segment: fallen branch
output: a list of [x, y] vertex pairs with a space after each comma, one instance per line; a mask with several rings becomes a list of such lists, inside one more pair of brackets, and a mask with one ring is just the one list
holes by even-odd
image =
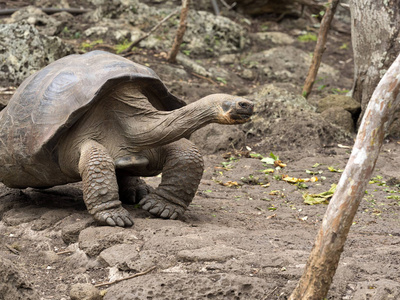
[[171, 49], [168, 55], [167, 60], [172, 63], [176, 63], [176, 57], [178, 53], [183, 40], [183, 36], [184, 36], [186, 30], [187, 24], [186, 22], [189, 8], [190, 0], [182, 0], [182, 7], [180, 17], [180, 21], [174, 41]]
[[[38, 8], [44, 12], [44, 13], [51, 14], [62, 12], [67, 12], [74, 15], [86, 13], [92, 11], [91, 9], [68, 8], [39, 8], [41, 7]], [[11, 8], [9, 9], [0, 9], [0, 15], [10, 15], [23, 8]]]
[[15, 87], [3, 87], [5, 88], [0, 88], [0, 94], [7, 95], [13, 95], [15, 93], [16, 89]]
[[390, 122], [393, 113], [400, 104], [400, 76], [400, 55], [399, 55], [377, 86], [370, 100], [364, 116], [349, 160], [337, 186], [337, 188], [324, 216], [323, 220], [304, 272], [289, 300], [325, 299], [338, 265], [339, 261], [346, 239], [359, 205], [365, 193], [366, 187], [374, 169], [383, 141], [385, 132]]
[[236, 6], [237, 3], [235, 2], [232, 3], [232, 5], [230, 5], [223, 0], [220, 0], [221, 3], [229, 10], [233, 8], [235, 6]]
[[133, 47], [140, 43], [141, 41], [147, 38], [153, 33], [164, 23], [172, 17], [178, 13], [179, 9], [176, 10], [172, 12], [163, 19], [147, 33], [141, 37], [131, 43], [131, 45], [122, 53], [126, 53], [131, 51]]
[[56, 252], [57, 255], [70, 254], [74, 252], [73, 250], [63, 250], [65, 251]]
[[327, 38], [327, 34], [338, 4], [339, 4], [340, 0], [329, 0], [327, 8], [321, 22], [318, 38], [315, 48], [312, 60], [303, 89], [302, 94], [306, 99], [310, 93], [312, 88], [321, 63], [323, 53], [326, 49], [325, 47]]
[[119, 279], [109, 282], [102, 283], [94, 285], [96, 287], [100, 287], [109, 285], [113, 284], [126, 280], [141, 276], [145, 275], [150, 272], [157, 268], [154, 266], [145, 271], [138, 273], [132, 275], [124, 278]]

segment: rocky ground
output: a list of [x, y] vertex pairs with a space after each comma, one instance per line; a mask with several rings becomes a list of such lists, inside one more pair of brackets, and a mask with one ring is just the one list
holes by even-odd
[[[127, 54], [128, 58], [153, 68], [172, 92], [190, 102], [212, 92], [228, 92], [252, 99], [256, 105], [256, 112], [251, 122], [240, 127], [208, 126], [192, 136], [204, 154], [206, 169], [198, 191], [190, 208], [181, 219], [172, 221], [154, 218], [136, 206], [126, 206], [136, 220], [133, 228], [115, 228], [96, 225], [84, 207], [79, 183], [45, 190], [0, 188], [0, 299], [175, 299], [287, 299], [302, 273], [326, 208], [326, 203], [311, 205], [305, 203], [305, 193], [316, 194], [327, 191], [337, 182], [350, 154], [354, 137], [354, 121], [359, 113], [359, 106], [342, 95], [351, 89], [353, 71], [348, 11], [341, 10], [333, 25], [320, 72], [311, 97], [308, 102], [300, 96], [313, 48], [317, 21], [308, 15], [298, 18], [265, 15], [257, 17], [245, 16], [233, 11], [222, 10], [223, 17], [214, 16], [209, 1], [197, 1], [190, 15], [188, 29], [178, 64], [168, 64], [165, 60], [178, 20], [173, 18], [165, 26]], [[63, 6], [92, 9], [89, 13], [73, 16], [63, 12], [49, 16], [31, 8], [3, 17], [0, 26], [0, 99], [5, 106], [15, 87], [28, 75], [51, 61], [69, 53], [99, 49], [116, 52], [147, 31], [176, 7], [179, 1], [132, 1], [61, 1]], [[374, 173], [351, 230], [327, 299], [400, 299], [399, 260], [400, 231], [398, 215], [400, 211], [399, 146], [394, 135], [386, 139]], [[6, 7], [21, 7], [34, 2], [39, 6], [57, 6], [55, 0], [0, 2], [0, 10]], [[318, 177], [314, 182], [290, 183], [283, 179], [289, 177], [307, 179]], [[271, 152], [287, 165], [281, 168], [271, 165]], [[150, 185], [157, 186], [160, 177], [145, 179]], [[119, 281], [135, 274], [140, 276]]]

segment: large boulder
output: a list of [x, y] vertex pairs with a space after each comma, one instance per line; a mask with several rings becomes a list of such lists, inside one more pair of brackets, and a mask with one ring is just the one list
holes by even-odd
[[15, 12], [11, 16], [6, 22], [10, 24], [15, 23], [21, 25], [31, 25], [36, 27], [41, 34], [51, 36], [55, 35], [61, 32], [63, 28], [63, 23], [48, 15], [38, 8], [33, 6], [28, 6], [23, 8], [22, 8]]
[[71, 53], [71, 49], [57, 37], [51, 37], [40, 34], [36, 28], [30, 25], [8, 24], [0, 24], [0, 85], [18, 85], [27, 77], [39, 70], [53, 61]]
[[322, 147], [328, 147], [340, 143], [351, 142], [351, 135], [340, 128], [324, 119], [321, 115], [315, 112], [315, 107], [311, 106], [301, 95], [297, 95], [290, 92], [286, 89], [273, 84], [268, 84], [261, 87], [252, 97], [255, 103], [255, 112], [251, 122], [243, 125], [253, 144], [258, 148], [267, 148], [266, 151], [275, 150], [283, 151], [296, 149], [311, 150], [316, 150]]
[[[287, 82], [295, 82], [297, 81], [303, 83], [307, 74], [311, 61], [311, 57], [304, 51], [293, 46], [280, 46], [260, 52], [251, 54], [244, 59], [244, 65], [248, 68], [253, 68], [258, 70], [260, 76], [263, 77], [270, 82], [272, 81]], [[339, 72], [335, 69], [327, 64], [321, 63], [318, 73], [318, 78], [323, 77], [328, 82], [337, 80], [339, 77]]]
[[[227, 53], [237, 53], [241, 51], [246, 43], [246, 30], [239, 24], [223, 16], [215, 16], [213, 13], [204, 11], [190, 10], [189, 12], [187, 28], [181, 48], [188, 54], [214, 56]], [[163, 7], [150, 6], [137, 0], [117, 0], [113, 1], [99, 0], [92, 0], [92, 3], [97, 7], [95, 11], [85, 16], [87, 22], [97, 24], [92, 26], [106, 23], [108, 18], [114, 22], [127, 22], [124, 20], [129, 20], [129, 24], [124, 25], [127, 31], [126, 39], [131, 39], [133, 27], [138, 27], [146, 33], [166, 16], [176, 9], [176, 5]], [[161, 29], [150, 36], [146, 39], [140, 42], [140, 47], [152, 49], [170, 49], [176, 33], [177, 25], [179, 22], [179, 14], [166, 22]]]

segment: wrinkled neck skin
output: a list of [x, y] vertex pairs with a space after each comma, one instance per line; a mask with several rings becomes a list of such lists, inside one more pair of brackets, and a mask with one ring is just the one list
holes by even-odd
[[159, 111], [152, 107], [147, 99], [141, 94], [131, 94], [119, 93], [117, 99], [120, 103], [121, 109], [115, 109], [114, 112], [116, 114], [115, 119], [119, 121], [122, 131], [127, 140], [131, 140], [134, 147], [138, 150], [160, 146], [170, 143], [185, 137], [189, 137], [191, 133], [201, 128], [210, 123], [218, 122], [218, 117], [219, 109], [217, 105], [213, 105], [212, 100], [203, 98], [196, 102], [172, 111]]

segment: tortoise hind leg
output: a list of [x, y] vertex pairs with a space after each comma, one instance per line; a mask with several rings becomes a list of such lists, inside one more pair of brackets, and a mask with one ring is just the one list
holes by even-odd
[[138, 203], [144, 197], [151, 192], [152, 188], [148, 185], [143, 180], [138, 177], [129, 175], [125, 172], [117, 170], [117, 178], [119, 189], [119, 197], [122, 202], [128, 204], [133, 204]]
[[140, 202], [143, 209], [148, 211], [152, 214], [164, 218], [174, 219], [183, 214], [193, 199], [195, 195], [203, 173], [204, 167], [203, 158], [193, 143], [186, 139], [182, 139], [178, 141], [161, 147], [162, 154], [165, 158], [165, 163], [162, 172], [162, 181], [155, 191], [144, 197]]
[[112, 159], [109, 155], [105, 147], [95, 141], [89, 140], [82, 145], [79, 163], [79, 170], [83, 184], [83, 197], [89, 213], [93, 215], [95, 219], [101, 223], [113, 226], [133, 226], [133, 221], [128, 211], [123, 208], [119, 200], [117, 179], [116, 179], [114, 163]]

